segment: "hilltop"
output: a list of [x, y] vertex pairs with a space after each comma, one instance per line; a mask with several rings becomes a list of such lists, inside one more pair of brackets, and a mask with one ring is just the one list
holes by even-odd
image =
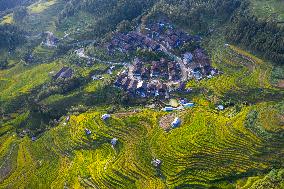
[[179, 1], [165, 0], [112, 0], [108, 1], [94, 0], [56, 0], [0, 1], [0, 119], [0, 188], [237, 188], [250, 189], [283, 188], [284, 172], [283, 152], [284, 111], [283, 22], [283, 1], [244, 0], [183, 0]]

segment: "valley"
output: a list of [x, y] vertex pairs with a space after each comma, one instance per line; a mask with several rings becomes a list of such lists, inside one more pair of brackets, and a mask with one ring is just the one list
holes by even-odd
[[[7, 5], [7, 9], [0, 11], [0, 188], [71, 188], [173, 188], [201, 188], [280, 189], [284, 187], [284, 137], [284, 105], [283, 28], [281, 21], [283, 3], [279, 1], [245, 0], [206, 1], [202, 0], [163, 1], [157, 0], [123, 0], [106, 2], [97, 0], [78, 1], [74, 0], [35, 0], [23, 2], [20, 6]], [[277, 22], [268, 22], [272, 17]]]

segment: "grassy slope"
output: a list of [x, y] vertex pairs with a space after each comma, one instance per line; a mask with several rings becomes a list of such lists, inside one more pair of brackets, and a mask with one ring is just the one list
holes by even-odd
[[19, 26], [30, 33], [36, 35], [42, 32], [48, 31], [55, 32], [56, 30], [56, 22], [58, 13], [62, 10], [64, 3], [63, 1], [51, 0], [52, 1], [42, 0], [28, 7], [29, 16], [25, 17], [24, 20], [20, 23], [18, 23]]
[[272, 65], [233, 45], [225, 46], [225, 42], [219, 34], [203, 42], [211, 53], [213, 65], [224, 73], [211, 79], [206, 79], [199, 82], [190, 81], [187, 86], [203, 92], [210, 101], [214, 103], [229, 103], [230, 101], [235, 104], [248, 102], [253, 104], [262, 101], [279, 101], [283, 96], [283, 92], [281, 90], [274, 87], [270, 84], [271, 82]]
[[46, 0], [42, 0], [38, 1], [37, 3], [35, 3], [28, 7], [29, 12], [32, 14], [41, 13], [47, 9], [51, 6], [57, 3], [57, 0], [52, 0], [44, 1]]
[[23, 66], [19, 64], [12, 68], [8, 70], [6, 70], [0, 71], [0, 82], [1, 90], [0, 99], [1, 101], [5, 101], [16, 97], [22, 94], [26, 94], [32, 89], [42, 84], [50, 79], [51, 77], [48, 73], [52, 71], [57, 71], [59, 68], [60, 63], [56, 62], [53, 62], [53, 63], [34, 66], [28, 67], [30, 66]]
[[5, 16], [1, 19], [0, 20], [0, 24], [12, 24], [14, 22], [13, 19], [12, 14], [9, 14]]

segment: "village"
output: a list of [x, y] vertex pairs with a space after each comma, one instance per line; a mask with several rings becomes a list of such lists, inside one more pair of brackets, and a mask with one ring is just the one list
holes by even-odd
[[[209, 79], [219, 74], [220, 71], [212, 67], [210, 59], [205, 50], [198, 45], [190, 50], [177, 51], [188, 43], [194, 42], [199, 43], [202, 39], [198, 36], [193, 36], [177, 29], [172, 25], [166, 22], [156, 22], [140, 28], [125, 34], [123, 33], [114, 33], [112, 40], [105, 45], [108, 53], [112, 54], [116, 51], [128, 54], [135, 51], [141, 49], [154, 53], [162, 53], [163, 55], [157, 60], [148, 60], [142, 57], [134, 56], [132, 61], [128, 63], [116, 63], [109, 61], [101, 61], [94, 57], [91, 57], [85, 54], [84, 48], [77, 49], [73, 52], [80, 58], [94, 61], [98, 61], [109, 65], [109, 68], [105, 74], [114, 75], [114, 86], [124, 91], [128, 94], [136, 98], [157, 98], [161, 100], [169, 100], [173, 98], [173, 94], [177, 92], [186, 93], [190, 93], [191, 89], [186, 87], [187, 82], [192, 79], [196, 80]], [[195, 103], [189, 101], [185, 98], [178, 98], [177, 105], [165, 105], [161, 110], [166, 112], [181, 111], [185, 109], [194, 107]], [[68, 67], [63, 67], [54, 77], [54, 79], [66, 79], [71, 78], [74, 73], [73, 69]], [[171, 117], [168, 124], [161, 125], [167, 125], [166, 129], [178, 127], [181, 123], [180, 117]], [[91, 80], [100, 80], [104, 79], [104, 75], [91, 75]], [[122, 70], [115, 76], [113, 71], [117, 65], [123, 66]], [[225, 108], [218, 105], [217, 110], [222, 110]], [[110, 115], [106, 114], [102, 119], [108, 119]], [[90, 134], [90, 130], [86, 130], [86, 133]]]
[[142, 30], [145, 32], [130, 32], [126, 34], [118, 33], [114, 36], [111, 42], [107, 44], [108, 53], [112, 53], [116, 50], [125, 53], [139, 49], [142, 49], [153, 52], [161, 52], [165, 55], [158, 60], [152, 61], [145, 61], [140, 58], [136, 57], [128, 67], [119, 74], [115, 82], [115, 86], [128, 92], [129, 94], [143, 98], [150, 97], [170, 98], [170, 93], [177, 91], [189, 92], [189, 90], [185, 87], [188, 80], [193, 79], [200, 80], [204, 78], [211, 78], [221, 72], [211, 66], [211, 62], [204, 49], [197, 47], [192, 51], [188, 51], [180, 54], [173, 52], [189, 42], [198, 42], [202, 39], [197, 36], [192, 36], [182, 31], [175, 29], [175, 27], [169, 23], [157, 22], [158, 23], [150, 24]]
[[[112, 39], [104, 45], [108, 54], [112, 55], [117, 51], [127, 54], [135, 52], [140, 49], [149, 52], [162, 54], [161, 58], [154, 60], [147, 60], [143, 57], [138, 57], [134, 54], [132, 62], [121, 62], [117, 63], [109, 61], [103, 61], [96, 58], [86, 55], [83, 47], [74, 51], [80, 58], [88, 60], [89, 62], [98, 61], [110, 65], [110, 67], [107, 73], [111, 75], [113, 69], [117, 64], [125, 67], [118, 75], [114, 83], [115, 86], [125, 91], [130, 95], [141, 98], [154, 97], [158, 97], [164, 99], [169, 99], [172, 92], [191, 92], [186, 87], [187, 81], [191, 79], [200, 80], [206, 78], [210, 79], [221, 72], [211, 66], [211, 62], [205, 50], [198, 45], [192, 47], [188, 51], [187, 44], [199, 44], [203, 38], [198, 36], [189, 34], [176, 28], [175, 26], [165, 21], [157, 21], [143, 25], [141, 25], [136, 29], [127, 33], [114, 32]], [[64, 66], [53, 78], [70, 78], [74, 71], [70, 68]], [[104, 77], [103, 76], [92, 75], [91, 78], [96, 81]], [[52, 35], [48, 33], [47, 38], [47, 42]]]
[[[199, 81], [203, 79], [210, 79], [222, 72], [212, 67], [210, 59], [205, 50], [199, 46], [181, 51], [180, 50], [189, 43], [200, 43], [202, 39], [198, 36], [193, 36], [177, 29], [169, 23], [165, 22], [156, 22], [134, 31], [125, 34], [121, 33], [116, 33], [110, 42], [106, 44], [107, 54], [114, 55], [116, 51], [127, 54], [133, 53], [139, 49], [145, 50], [152, 53], [157, 53], [164, 54], [159, 59], [153, 60], [148, 60], [142, 57], [134, 56], [132, 62], [114, 62], [107, 60], [102, 60], [87, 54], [83, 46], [73, 51], [78, 57], [88, 61], [87, 65], [95, 62], [99, 62], [108, 65], [107, 71], [100, 75], [90, 75], [90, 79], [95, 80], [104, 80], [104, 74], [112, 75], [114, 79], [114, 86], [124, 91], [128, 94], [136, 98], [155, 98], [161, 101], [170, 101], [170, 103], [164, 103], [161, 111], [168, 112], [159, 121], [159, 125], [166, 133], [181, 126], [185, 122], [182, 113], [185, 109], [190, 109], [196, 106], [195, 102], [180, 97], [176, 98], [171, 95], [177, 92], [185, 93], [189, 93], [193, 90], [186, 87], [187, 82], [192, 79]], [[62, 79], [64, 80], [74, 77], [75, 71], [72, 67], [64, 66], [56, 73], [52, 73], [54, 80]], [[51, 48], [57, 47], [58, 39], [50, 32], [46, 32], [46, 40], [41, 44]], [[121, 143], [119, 138], [112, 136], [107, 141], [115, 151]], [[164, 161], [154, 156], [150, 163], [158, 172], [163, 162]], [[99, 118], [107, 124], [113, 115], [106, 113]], [[84, 128], [84, 132], [87, 137], [91, 137], [94, 131], [89, 128]], [[71, 118], [69, 114], [63, 121], [63, 126], [68, 126]], [[24, 130], [20, 134], [21, 138], [28, 134], [33, 134], [28, 130]], [[120, 66], [124, 68], [115, 76], [114, 71]], [[222, 111], [226, 108], [222, 105], [218, 105], [215, 109]], [[31, 139], [34, 143], [37, 139], [37, 136], [32, 135]], [[177, 101], [172, 104], [171, 101]]]
[[[105, 64], [109, 66], [105, 74], [113, 75], [115, 77], [114, 86], [127, 92], [127, 94], [139, 98], [149, 98], [154, 97], [163, 100], [172, 98], [171, 94], [177, 92], [190, 93], [191, 89], [186, 88], [186, 84], [190, 79], [194, 79], [198, 81], [204, 79], [209, 79], [221, 73], [220, 71], [212, 67], [210, 59], [203, 48], [199, 46], [190, 51], [177, 53], [177, 50], [183, 47], [186, 43], [193, 42], [200, 42], [201, 38], [197, 36], [192, 36], [182, 31], [175, 29], [175, 27], [168, 23], [159, 22], [150, 24], [143, 29], [136, 31], [132, 31], [126, 34], [120, 33], [116, 33], [110, 42], [106, 45], [108, 54], [112, 54], [116, 51], [127, 53], [141, 49], [155, 53], [162, 52], [164, 56], [156, 60], [146, 60], [140, 57], [133, 57], [132, 62], [119, 62], [103, 61], [97, 58], [93, 57], [87, 55], [83, 47], [73, 51], [78, 57], [93, 62], [97, 61]], [[178, 112], [185, 110], [183, 109], [193, 108], [196, 104], [184, 98], [178, 98], [176, 105], [167, 104], [161, 110], [167, 112], [172, 112], [161, 119], [159, 123], [160, 127], [167, 131], [179, 127], [183, 121]], [[61, 79], [68, 79], [72, 78], [75, 72], [71, 67], [65, 66], [56, 73], [52, 74], [54, 80]], [[56, 46], [56, 39], [51, 33], [47, 32], [47, 36], [46, 40], [43, 44], [50, 47]], [[151, 163], [156, 168], [160, 166], [162, 162], [161, 160], [154, 158]], [[91, 75], [91, 80], [104, 80], [103, 75]], [[109, 141], [113, 148], [116, 146], [119, 141], [117, 138], [113, 138]], [[122, 66], [123, 68], [116, 76], [112, 73], [117, 66]], [[102, 121], [106, 121], [111, 118], [111, 114], [103, 114], [101, 117]], [[85, 134], [88, 136], [92, 134], [91, 129], [85, 128]], [[219, 105], [216, 109], [220, 111], [224, 110], [224, 105]], [[67, 125], [70, 119], [68, 115], [63, 125]], [[34, 135], [31, 140], [34, 141], [37, 139]], [[26, 131], [21, 134], [24, 136]]]
[[[193, 90], [186, 87], [187, 82], [192, 79], [196, 80], [209, 79], [221, 73], [220, 71], [212, 67], [210, 59], [205, 50], [199, 45], [195, 46], [189, 50], [183, 47], [189, 43], [201, 43], [202, 37], [190, 35], [185, 32], [175, 28], [172, 24], [164, 21], [160, 21], [147, 24], [143, 26], [141, 24], [135, 31], [131, 31], [127, 33], [114, 33], [112, 39], [104, 45], [108, 53], [111, 54], [117, 51], [124, 53], [129, 53], [134, 52], [138, 49], [142, 49], [154, 53], [161, 53], [163, 56], [155, 60], [148, 60], [142, 57], [134, 56], [131, 62], [126, 62], [116, 63], [109, 61], [103, 61], [85, 54], [84, 48], [77, 49], [73, 52], [81, 58], [91, 61], [98, 61], [109, 65], [109, 68], [105, 74], [113, 75], [114, 81], [114, 86], [124, 91], [128, 94], [136, 98], [150, 98], [154, 97], [161, 100], [166, 99], [172, 99], [175, 93], [189, 93]], [[58, 73], [54, 75], [54, 79], [66, 79], [71, 78], [74, 73], [73, 69], [69, 67], [63, 67]], [[168, 106], [163, 107], [163, 111], [178, 111], [195, 105], [185, 99], [181, 100], [178, 107]], [[91, 75], [91, 80], [104, 80], [104, 75]], [[117, 65], [123, 66], [122, 70], [115, 76], [113, 72]], [[180, 51], [181, 47], [185, 50]]]

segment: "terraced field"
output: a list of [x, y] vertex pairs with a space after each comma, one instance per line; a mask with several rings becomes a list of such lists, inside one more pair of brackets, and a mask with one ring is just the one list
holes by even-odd
[[[62, 121], [59, 126], [51, 130], [34, 142], [27, 138], [19, 139], [8, 134], [1, 138], [1, 154], [5, 169], [0, 169], [2, 177], [0, 187], [23, 188], [60, 188], [64, 187], [73, 188], [93, 187], [98, 188], [187, 188], [198, 186], [202, 187], [217, 186], [221, 188], [227, 188], [238, 179], [253, 174], [257, 171], [264, 172], [277, 163], [271, 161], [282, 156], [284, 151], [281, 146], [284, 142], [280, 137], [277, 146], [270, 145], [269, 141], [255, 134], [247, 128], [245, 123], [248, 113], [253, 109], [261, 112], [261, 107], [266, 107], [270, 110], [275, 110], [275, 104], [269, 103], [255, 106], [250, 108], [244, 107], [241, 112], [230, 118], [226, 112], [220, 113], [208, 107], [201, 105], [185, 113], [183, 119], [183, 123], [181, 127], [166, 133], [158, 124], [161, 114], [157, 112], [147, 111], [119, 118], [114, 117], [104, 122], [100, 119], [101, 113], [93, 112], [82, 114], [78, 116], [73, 116], [65, 127]], [[157, 169], [152, 166], [151, 161], [154, 157], [162, 160], [161, 168]], [[110, 142], [113, 137], [120, 139], [115, 147], [111, 146]], [[85, 128], [91, 129], [92, 134], [88, 136], [84, 132]], [[280, 121], [270, 126], [279, 127]], [[280, 114], [277, 108], [274, 114]], [[262, 150], [269, 147], [266, 152]], [[258, 120], [261, 123], [266, 120]]]
[[41, 84], [42, 84], [51, 78], [49, 74], [49, 72], [53, 71], [57, 71], [59, 68], [60, 63], [56, 62], [52, 62], [54, 63], [47, 64], [43, 64], [35, 66], [24, 66], [20, 64], [18, 64], [14, 67], [8, 70], [6, 70], [0, 71], [0, 85], [2, 90], [0, 96], [0, 101], [8, 100], [19, 96], [22, 94], [26, 94], [27, 93], [32, 89]]
[[42, 0], [38, 1], [40, 2], [35, 3], [28, 7], [30, 14], [38, 14], [44, 11], [50, 7], [51, 6], [57, 3], [57, 0], [47, 0], [49, 1]]
[[[119, 71], [118, 67], [112, 76], [104, 73], [108, 66], [97, 63], [91, 67], [79, 66], [67, 61], [69, 54], [63, 57], [66, 61], [55, 61], [51, 63], [43, 63], [38, 60], [36, 65], [24, 66], [23, 62], [14, 60], [12, 68], [0, 71], [0, 111], [6, 101], [12, 105], [21, 101], [21, 95], [28, 96], [36, 88], [45, 84], [60, 88], [64, 82], [57, 86], [50, 84], [51, 72], [56, 72], [65, 64], [74, 68], [75, 74], [74, 79], [83, 80], [79, 85], [67, 92], [58, 91], [44, 97], [36, 105], [44, 110], [48, 109], [52, 115], [65, 115], [58, 120], [49, 120], [43, 123], [32, 110], [23, 108], [0, 118], [0, 188], [38, 188], [42, 189], [57, 188], [149, 188], [166, 189], [197, 188], [219, 188], [264, 189], [271, 188], [280, 189], [284, 187], [284, 160], [284, 140], [283, 136], [284, 122], [284, 90], [271, 84], [272, 64], [253, 55], [253, 54], [231, 44], [227, 44], [221, 35], [205, 37], [203, 46], [209, 52], [213, 65], [223, 73], [213, 78], [199, 81], [189, 81], [187, 86], [193, 89], [192, 93], [180, 95], [195, 103], [194, 108], [172, 113], [168, 113], [144, 108], [145, 103], [135, 103], [135, 108], [126, 103], [132, 99], [125, 97], [119, 89], [112, 87], [111, 82]], [[56, 15], [63, 6], [63, 1], [47, 1], [43, 0], [29, 7], [29, 14], [23, 21], [22, 26], [33, 35], [49, 30], [61, 37], [66, 34], [75, 35], [85, 32], [97, 21], [88, 13], [80, 12], [63, 21], [56, 29]], [[159, 123], [166, 114], [171, 119], [178, 115], [182, 121], [181, 127], [165, 131]], [[41, 60], [51, 60], [56, 51], [39, 45], [31, 52]], [[273, 12], [277, 12], [281, 1], [253, 1], [256, 13], [262, 11], [264, 3], [274, 7]], [[21, 138], [20, 132], [32, 125], [32, 132]], [[89, 78], [93, 75], [104, 75], [104, 80], [93, 81]], [[101, 115], [111, 111], [111, 118], [106, 121], [101, 121]], [[162, 161], [161, 166], [156, 167], [150, 162], [156, 158]], [[220, 104], [225, 105], [225, 111], [219, 111], [215, 107]], [[117, 145], [112, 146], [110, 141], [114, 138], [118, 139]], [[34, 133], [38, 134], [35, 141], [30, 140]], [[12, 22], [11, 17], [6, 17], [4, 22]], [[92, 133], [88, 136], [84, 129], [89, 129]], [[66, 121], [67, 114], [71, 116], [70, 121]], [[178, 105], [175, 99], [171, 104]], [[32, 124], [27, 126], [23, 122]], [[148, 102], [154, 103], [155, 99]]]
[[[165, 114], [146, 110], [142, 112], [115, 117], [105, 122], [100, 119], [101, 112], [91, 112], [72, 117], [69, 123], [65, 127], [62, 122], [57, 126], [40, 137], [35, 143], [28, 138], [20, 139], [12, 133], [6, 133], [1, 138], [1, 182], [0, 187], [26, 188], [86, 188], [90, 187], [97, 188], [205, 188], [212, 186], [220, 188], [233, 188], [237, 181], [240, 186], [244, 186], [248, 183], [238, 181], [243, 178], [261, 172], [265, 173], [273, 167], [278, 167], [283, 163], [281, 159], [283, 155], [283, 139], [279, 138], [278, 132], [282, 131], [283, 127], [280, 116], [283, 111], [283, 104], [278, 105], [268, 98], [266, 103], [253, 102], [254, 106], [243, 106], [237, 111], [234, 106], [228, 108], [223, 112], [215, 111], [214, 101], [208, 101], [202, 93], [194, 98], [197, 103], [196, 107], [181, 114], [183, 122], [181, 127], [166, 133], [159, 125], [159, 119]], [[275, 90], [269, 83], [269, 77], [270, 69], [262, 69], [265, 62], [240, 49], [233, 46], [225, 47], [221, 57], [216, 55], [214, 64], [226, 72], [222, 75], [211, 80], [207, 80], [197, 83], [189, 82], [197, 90], [203, 88], [213, 92], [217, 102], [233, 90], [245, 94], [249, 88], [261, 88], [265, 90]], [[155, 168], [150, 162], [154, 157], [163, 161], [160, 169]], [[109, 141], [115, 137], [119, 139], [118, 145], [113, 148]], [[258, 112], [258, 116], [248, 123], [251, 112]], [[92, 136], [86, 136], [84, 128], [92, 130]], [[16, 123], [12, 123], [5, 125], [8, 130]], [[91, 90], [92, 82], [87, 87], [87, 92]], [[233, 73], [232, 69], [240, 71]]]
[[23, 21], [21, 21], [18, 25], [26, 31], [28, 31], [30, 34], [37, 35], [44, 31], [49, 31], [54, 32], [56, 29], [56, 25], [57, 15], [63, 8], [63, 1], [51, 0], [41, 0], [37, 2], [28, 7], [28, 9], [29, 15], [25, 17]]
[[210, 100], [213, 104], [220, 103], [231, 104], [246, 103], [253, 104], [262, 101], [280, 101], [283, 97], [283, 90], [282, 90], [271, 85], [271, 76], [273, 68], [271, 63], [267, 62], [236, 46], [227, 44], [222, 40], [213, 39], [207, 43], [211, 53], [213, 65], [223, 72], [222, 74], [211, 79], [205, 79], [198, 82], [193, 80], [188, 82], [187, 86], [196, 90], [203, 94], [204, 97]]
[[258, 17], [262, 17], [266, 18], [271, 17], [276, 18], [278, 21], [283, 22], [284, 20], [284, 15], [283, 10], [284, 6], [284, 2], [280, 0], [251, 0], [251, 6], [253, 11]]
[[1, 19], [0, 24], [9, 24], [13, 23], [13, 19], [12, 14], [9, 14], [7, 15], [2, 18]]
[[35, 60], [34, 61], [39, 63], [48, 61], [52, 61], [52, 59], [56, 50], [51, 48], [46, 47], [42, 45], [37, 46], [34, 50], [33, 49], [32, 55]]

